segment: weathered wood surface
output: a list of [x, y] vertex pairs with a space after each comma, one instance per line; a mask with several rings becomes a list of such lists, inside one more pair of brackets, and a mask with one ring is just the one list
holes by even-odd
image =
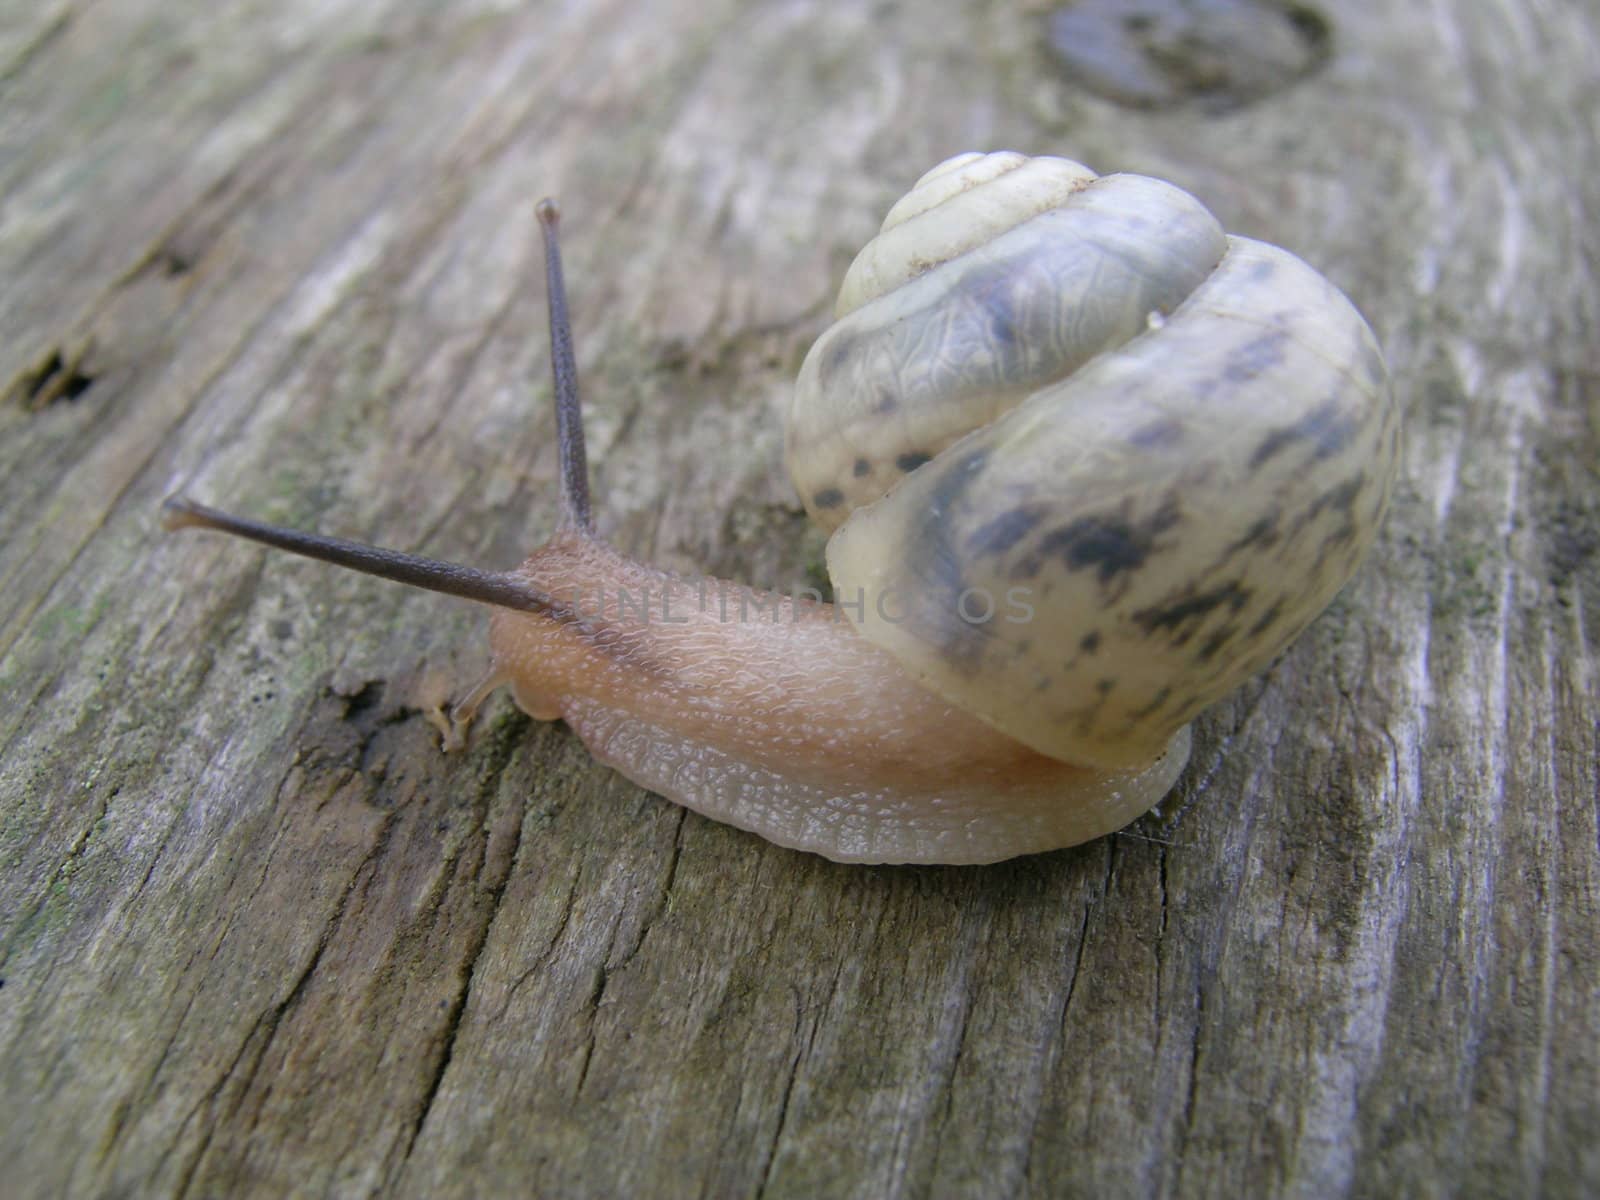
[[[0, 720], [0, 1190], [7, 1194], [678, 1195], [1575, 1195], [1600, 1189], [1600, 995], [1594, 622], [1600, 609], [1600, 352], [1596, 348], [1600, 15], [1579, 0], [1337, 5], [1327, 64], [1309, 80], [1239, 111], [1131, 111], [1085, 93], [1048, 56], [1044, 9], [1013, 5], [509, 3], [8, 0], [0, 18]], [[819, 561], [780, 466], [776, 405], [848, 259], [902, 187], [945, 153], [977, 146], [1046, 151], [1169, 177], [1203, 197], [1232, 229], [1292, 246], [1355, 296], [1388, 347], [1409, 425], [1405, 477], [1382, 541], [1361, 577], [1276, 667], [1198, 722], [1195, 759], [1165, 812], [1091, 846], [978, 870], [843, 868], [692, 817], [592, 764], [564, 728], [536, 726], [499, 701], [470, 753], [444, 758], [421, 710], [483, 664], [481, 611], [211, 537], [160, 535], [156, 506], [174, 488], [236, 509], [488, 565], [511, 564], [552, 525], [554, 465], [532, 199], [562, 196], [602, 529], [657, 563], [785, 586]]]

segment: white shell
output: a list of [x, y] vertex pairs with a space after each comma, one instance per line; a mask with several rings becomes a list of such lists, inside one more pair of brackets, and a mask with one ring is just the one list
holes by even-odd
[[1070, 762], [1127, 768], [1157, 757], [1195, 714], [1264, 666], [1323, 609], [1358, 566], [1383, 517], [1398, 463], [1399, 423], [1376, 338], [1346, 297], [1306, 264], [1275, 246], [1226, 235], [1199, 201], [1171, 185], [1136, 175], [1097, 177], [1076, 162], [1008, 155], [964, 155], [933, 170], [893, 209], [881, 235], [861, 253], [840, 295], [840, 320], [817, 341], [801, 369], [787, 428], [789, 469], [812, 515], [835, 532], [827, 553], [837, 601], [924, 686], [1039, 751]]

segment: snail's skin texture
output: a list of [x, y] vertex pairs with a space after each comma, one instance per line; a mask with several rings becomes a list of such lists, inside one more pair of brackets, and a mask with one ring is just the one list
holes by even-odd
[[1121, 828], [1167, 793], [1188, 758], [1187, 728], [1157, 760], [1126, 772], [1087, 769], [1042, 756], [918, 686], [832, 606], [712, 581], [695, 584], [629, 559], [592, 537], [569, 532], [536, 551], [519, 572], [542, 591], [569, 602], [565, 619], [496, 608], [490, 629], [495, 670], [479, 691], [508, 683], [519, 708], [540, 719], [563, 718], [595, 757], [642, 786], [717, 820], [756, 832], [771, 841], [846, 862], [982, 863], [1078, 843]]
[[[1077, 763], [1126, 768], [1152, 760], [1196, 714], [1268, 663], [1321, 611], [1356, 569], [1381, 523], [1397, 468], [1400, 428], [1382, 357], [1369, 327], [1339, 290], [1289, 252], [1224, 233], [1197, 201], [1167, 184], [1128, 175], [1083, 182], [1081, 166], [1062, 163], [1060, 204], [878, 295], [863, 287], [853, 309], [812, 348], [796, 390], [787, 456], [803, 495], [824, 523], [844, 521], [827, 546], [830, 575], [839, 594], [894, 595], [896, 621], [875, 620], [872, 604], [860, 629], [927, 687], [1043, 753]], [[992, 209], [1013, 174], [1037, 175], [1039, 161], [997, 155], [952, 160], [926, 177], [947, 194], [953, 178], [975, 168], [978, 181], [884, 236], [965, 206]], [[961, 596], [999, 597], [1024, 588], [1034, 611], [1030, 622], [963, 620]], [[1020, 264], [1001, 278], [990, 262]], [[925, 462], [909, 446], [939, 450]]]

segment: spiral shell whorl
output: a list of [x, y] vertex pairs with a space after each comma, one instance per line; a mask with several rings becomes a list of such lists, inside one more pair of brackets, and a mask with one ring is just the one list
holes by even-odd
[[940, 263], [965, 253], [1033, 216], [1055, 207], [1097, 177], [1088, 168], [1066, 159], [1047, 157], [1030, 158], [1011, 152], [957, 155], [929, 171], [886, 215], [878, 235], [857, 254], [841, 286], [835, 309], [836, 320]]
[[1226, 251], [1225, 234], [1210, 213], [1191, 196], [1164, 182], [1131, 174], [1099, 178], [1069, 161], [988, 154], [951, 172], [937, 170], [893, 210], [884, 232], [863, 250], [847, 276], [848, 311], [816, 341], [800, 369], [787, 424], [787, 456], [790, 473], [815, 522], [832, 531], [859, 506], [876, 501], [913, 469], [1104, 351], [1143, 332], [1152, 313], [1172, 312], [1209, 273]]
[[[931, 267], [920, 259], [900, 284], [861, 302], [821, 337], [801, 369], [787, 434], [790, 469], [811, 513], [834, 532], [827, 555], [837, 597], [860, 607], [860, 631], [941, 697], [1053, 758], [1105, 767], [1132, 767], [1157, 757], [1195, 714], [1264, 666], [1310, 622], [1354, 572], [1382, 521], [1398, 463], [1399, 421], [1373, 333], [1340, 291], [1289, 252], [1226, 234], [1194, 198], [1162, 182], [1122, 174], [1074, 187], [1066, 197]], [[964, 179], [994, 169], [989, 155], [934, 170], [919, 186], [950, 193], [929, 206], [921, 196], [887, 229], [904, 231], [1022, 171], [1014, 166], [975, 186]]]

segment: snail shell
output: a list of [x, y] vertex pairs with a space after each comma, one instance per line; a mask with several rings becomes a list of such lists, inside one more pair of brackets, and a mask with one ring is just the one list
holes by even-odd
[[[1381, 352], [1366, 322], [1337, 288], [1289, 252], [1226, 233], [1196, 199], [1170, 184], [1137, 175], [1098, 176], [1074, 161], [1007, 154], [964, 154], [933, 168], [893, 210], [848, 272], [831, 325], [803, 362], [788, 418], [786, 458], [810, 514], [832, 531], [826, 558], [837, 597], [856, 604], [860, 632], [941, 697], [1049, 757], [1100, 767], [1135, 767], [1159, 757], [1194, 715], [1266, 665], [1321, 611], [1356, 569], [1382, 521], [1397, 469], [1400, 426]], [[1024, 594], [1028, 620], [994, 611], [997, 598]]]

